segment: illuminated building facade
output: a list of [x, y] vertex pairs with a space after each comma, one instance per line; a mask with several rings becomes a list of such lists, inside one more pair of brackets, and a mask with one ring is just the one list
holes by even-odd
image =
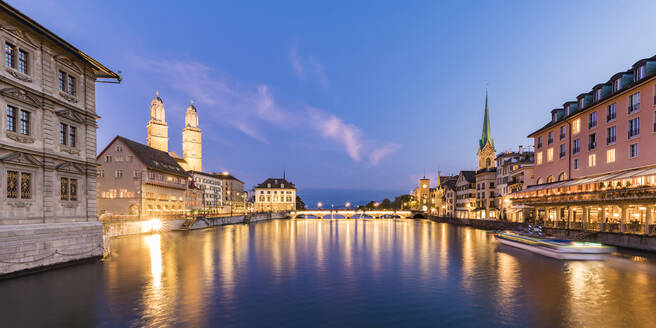
[[270, 178], [261, 183], [254, 188], [254, 207], [256, 212], [267, 212], [271, 211], [275, 212], [284, 211], [292, 211], [296, 209], [296, 188], [294, 184], [288, 181], [284, 178]]
[[536, 185], [510, 196], [514, 203], [532, 206], [539, 221], [544, 221], [546, 225], [573, 229], [642, 234], [654, 234], [654, 207], [656, 203], [656, 118], [656, 56], [637, 61], [629, 70], [614, 74], [607, 82], [595, 85], [590, 92], [580, 94], [575, 101], [567, 101], [563, 107], [551, 110], [551, 121], [528, 136], [534, 139]]
[[509, 196], [511, 193], [521, 191], [535, 184], [534, 165], [534, 152], [526, 150], [520, 145], [517, 152], [508, 151], [500, 154], [496, 157], [497, 167], [496, 189], [497, 197], [497, 204], [499, 204], [500, 212], [499, 218], [505, 220], [516, 222], [523, 222], [525, 218], [532, 216], [530, 207], [511, 203]]
[[186, 207], [185, 202], [186, 191], [188, 187], [188, 175], [168, 153], [139, 143], [117, 135], [97, 157], [97, 161], [100, 166], [98, 172], [98, 214], [128, 215], [138, 219], [148, 220], [154, 218], [179, 217], [184, 215]]

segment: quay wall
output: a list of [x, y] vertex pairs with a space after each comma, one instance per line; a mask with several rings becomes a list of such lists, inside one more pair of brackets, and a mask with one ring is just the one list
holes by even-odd
[[98, 221], [89, 222], [52, 223], [0, 226], [0, 279], [7, 278], [35, 271], [45, 270], [57, 266], [82, 261], [99, 259], [103, 254], [103, 227]]
[[[598, 242], [608, 245], [619, 247], [651, 252], [656, 252], [656, 236], [651, 236], [635, 234], [606, 232], [585, 231], [554, 228], [545, 228], [542, 229], [544, 233], [551, 234], [559, 238], [583, 241]], [[517, 231], [526, 228], [527, 224], [515, 222], [496, 221], [492, 220], [464, 219], [445, 217], [430, 217], [429, 219], [436, 222], [447, 223], [457, 225], [469, 226], [480, 229], [489, 230], [513, 230]]]

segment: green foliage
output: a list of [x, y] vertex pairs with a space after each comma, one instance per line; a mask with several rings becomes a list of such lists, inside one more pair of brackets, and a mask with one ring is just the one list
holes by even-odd
[[306, 205], [305, 204], [302, 200], [300, 196], [296, 195], [296, 210], [304, 210], [306, 209]]

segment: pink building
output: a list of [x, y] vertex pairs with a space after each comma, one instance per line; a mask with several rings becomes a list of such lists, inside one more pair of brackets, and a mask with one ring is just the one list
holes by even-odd
[[607, 82], [595, 85], [590, 92], [581, 94], [573, 101], [566, 102], [563, 107], [552, 110], [549, 123], [529, 135], [535, 141], [535, 173], [536, 185], [511, 196], [512, 202], [534, 206], [538, 220], [546, 224], [574, 229], [628, 233], [654, 233], [653, 217], [656, 198], [656, 60], [656, 56], [636, 62], [628, 71], [615, 73]]

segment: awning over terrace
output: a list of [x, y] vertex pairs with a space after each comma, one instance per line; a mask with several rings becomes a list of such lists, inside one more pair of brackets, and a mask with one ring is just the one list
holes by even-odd
[[546, 189], [563, 188], [574, 186], [592, 184], [603, 182], [612, 182], [635, 178], [652, 176], [656, 174], [656, 168], [646, 168], [642, 169], [637, 169], [615, 173], [606, 174], [598, 176], [564, 181], [538, 185], [530, 186], [525, 190], [518, 192], [521, 193], [542, 190]]

